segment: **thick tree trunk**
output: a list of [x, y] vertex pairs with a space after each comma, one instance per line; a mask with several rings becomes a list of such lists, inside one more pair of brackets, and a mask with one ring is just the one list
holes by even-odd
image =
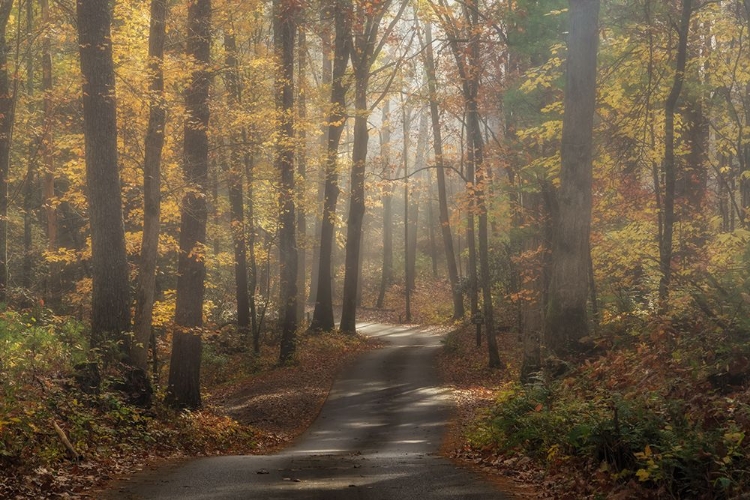
[[293, 140], [294, 136], [294, 73], [297, 6], [293, 0], [275, 0], [273, 17], [274, 21], [274, 46], [279, 65], [279, 73], [276, 80], [276, 110], [280, 118], [279, 139], [277, 143], [274, 164], [280, 176], [279, 208], [280, 293], [281, 298], [279, 316], [281, 323], [281, 342], [279, 359], [281, 363], [286, 363], [293, 357], [296, 346], [297, 312], [297, 263], [296, 222], [294, 191], [295, 181]]
[[338, 150], [346, 120], [346, 99], [347, 85], [345, 81], [345, 75], [350, 53], [351, 17], [351, 0], [335, 0], [335, 42], [331, 92], [331, 106], [327, 120], [329, 124], [328, 133], [327, 154], [325, 164], [326, 179], [324, 204], [321, 225], [320, 256], [315, 307], [310, 330], [329, 331], [335, 329], [332, 295], [332, 272], [333, 240], [336, 217], [336, 206], [339, 193], [337, 167]]
[[[248, 281], [247, 256], [244, 198], [243, 175], [244, 165], [241, 153], [241, 138], [237, 131], [231, 130], [229, 140], [230, 158], [229, 165], [225, 165], [225, 171], [227, 175], [228, 191], [230, 206], [230, 224], [234, 253], [235, 294], [237, 309], [238, 331], [246, 335], [250, 328], [250, 303]], [[226, 85], [228, 92], [228, 103], [230, 109], [240, 109], [242, 96], [241, 92], [236, 43], [236, 36], [232, 33], [224, 33], [225, 62], [227, 67], [226, 80]]]
[[459, 284], [459, 277], [450, 224], [447, 202], [446, 185], [442, 143], [442, 134], [437, 97], [437, 84], [432, 42], [431, 26], [428, 22], [425, 26], [426, 43], [425, 60], [425, 69], [427, 73], [430, 99], [430, 108], [438, 190], [439, 217], [449, 279], [451, 284], [453, 303], [453, 319], [457, 320], [463, 317], [465, 313], [463, 298]]
[[184, 178], [191, 188], [182, 200], [181, 224], [179, 242], [178, 274], [176, 292], [175, 327], [166, 400], [171, 406], [182, 408], [197, 408], [201, 406], [200, 383], [200, 367], [202, 343], [200, 330], [203, 324], [203, 303], [205, 291], [205, 258], [207, 211], [206, 201], [208, 177], [208, 159], [209, 143], [207, 133], [210, 114], [209, 106], [211, 21], [211, 0], [196, 0], [189, 5], [188, 16], [187, 54], [194, 59], [197, 65], [185, 94], [185, 104], [187, 116], [184, 127], [183, 162]]
[[114, 70], [110, 32], [111, 19], [108, 3], [95, 0], [77, 0], [77, 9], [81, 69], [83, 77], [83, 108], [87, 189], [91, 235], [92, 267], [92, 309], [91, 324], [92, 346], [98, 346], [105, 340], [121, 341], [130, 327], [129, 279], [126, 256], [118, 160]]
[[663, 219], [663, 230], [659, 248], [661, 278], [659, 285], [659, 308], [662, 313], [666, 311], [670, 291], [672, 271], [673, 238], [675, 219], [675, 200], [676, 182], [675, 141], [674, 118], [684, 81], [687, 56], [687, 48], [688, 36], [692, 11], [692, 0], [683, 0], [681, 20], [679, 30], [675, 75], [672, 87], [665, 104], [665, 153], [662, 167], [664, 176]]
[[161, 161], [164, 142], [164, 130], [166, 122], [166, 111], [162, 102], [164, 90], [163, 71], [163, 60], [166, 35], [167, 0], [152, 0], [149, 42], [150, 77], [149, 88], [151, 95], [148, 126], [145, 141], [144, 174], [144, 219], [134, 321], [134, 337], [129, 350], [132, 365], [146, 372], [148, 368], [148, 346], [151, 335], [159, 236], [160, 230], [160, 181]]
[[596, 59], [597, 53], [599, 0], [570, 0], [570, 27], [566, 73], [565, 103], [561, 157], [560, 185], [552, 211], [554, 230], [552, 246], [552, 266], [545, 320], [545, 338], [547, 347], [556, 355], [563, 356], [577, 350], [579, 340], [587, 335], [589, 328], [586, 309], [588, 297], [589, 274], [588, 257], [592, 195], [592, 144], [593, 124], [596, 94]]

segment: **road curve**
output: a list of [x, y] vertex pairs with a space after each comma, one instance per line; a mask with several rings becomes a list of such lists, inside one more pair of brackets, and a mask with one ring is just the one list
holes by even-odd
[[277, 454], [264, 456], [230, 456], [200, 459], [133, 477], [128, 483], [120, 483], [107, 494], [107, 498], [135, 500], [294, 499], [367, 499], [488, 499], [501, 500], [510, 498], [472, 472], [458, 467], [438, 454], [450, 407], [447, 391], [439, 386], [434, 367], [434, 357], [440, 346], [441, 337], [421, 328], [370, 323], [358, 325], [359, 332], [388, 341], [387, 347], [365, 353], [336, 380], [317, 420], [292, 446]]

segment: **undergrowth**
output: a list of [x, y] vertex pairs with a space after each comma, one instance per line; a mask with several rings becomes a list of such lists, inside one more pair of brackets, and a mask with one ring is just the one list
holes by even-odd
[[[176, 412], [162, 404], [168, 366], [162, 362], [158, 365], [153, 403], [148, 409], [130, 403], [128, 394], [122, 392], [122, 370], [115, 360], [104, 363], [93, 361], [109, 358], [103, 353], [89, 348], [84, 325], [67, 317], [56, 317], [43, 307], [20, 312], [0, 311], [0, 491], [0, 498], [52, 498], [63, 494], [75, 496], [96, 487], [113, 475], [133, 472], [147, 462], [159, 457], [249, 453], [257, 452], [269, 437], [256, 428], [241, 424], [223, 414], [223, 409], [211, 406], [210, 397], [202, 411]], [[201, 377], [207, 394], [226, 386], [236, 386], [255, 376], [284, 376], [278, 365], [278, 351], [270, 335], [264, 337], [261, 356], [253, 356], [246, 337], [227, 328], [219, 332], [205, 334]], [[364, 349], [365, 339], [357, 336], [331, 335], [300, 335], [294, 365], [311, 366], [313, 370], [329, 370], [322, 359], [342, 356], [350, 351]], [[168, 359], [168, 340], [168, 336], [159, 341], [159, 360]], [[60, 432], [70, 441], [76, 455], [65, 445]]]
[[634, 498], [736, 498], [750, 489], [750, 394], [739, 367], [747, 368], [748, 345], [746, 333], [709, 328], [699, 320], [672, 320], [668, 322], [656, 322], [630, 330], [611, 331], [600, 338], [605, 350], [583, 362], [563, 379], [551, 380], [540, 374], [530, 385], [515, 384], [500, 392], [494, 405], [475, 425], [469, 443], [476, 449], [492, 449], [500, 458], [497, 463], [517, 457], [527, 457], [544, 469], [547, 475], [576, 476], [565, 487], [574, 495], [595, 497], [623, 489]]

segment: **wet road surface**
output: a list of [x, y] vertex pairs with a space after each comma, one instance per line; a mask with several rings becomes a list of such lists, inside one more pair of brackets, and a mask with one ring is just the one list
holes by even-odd
[[135, 476], [127, 483], [120, 483], [106, 497], [118, 499], [198, 500], [221, 499], [423, 499], [510, 499], [479, 476], [439, 456], [441, 441], [451, 411], [447, 390], [440, 387], [434, 367], [434, 359], [440, 347], [440, 336], [422, 328], [365, 323], [358, 326], [359, 331], [367, 335], [379, 337], [389, 343], [386, 347], [362, 354], [335, 382], [319, 416], [309, 429], [297, 439], [295, 444], [274, 455], [260, 456], [232, 456], [198, 459]]

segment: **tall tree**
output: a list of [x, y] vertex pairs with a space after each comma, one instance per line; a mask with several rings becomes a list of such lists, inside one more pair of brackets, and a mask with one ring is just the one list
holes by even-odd
[[298, 59], [297, 63], [298, 83], [298, 98], [297, 107], [300, 124], [298, 128], [297, 173], [303, 182], [298, 191], [299, 202], [296, 208], [297, 214], [297, 241], [298, 245], [297, 270], [297, 315], [298, 321], [303, 321], [306, 301], [306, 268], [307, 254], [306, 250], [307, 244], [307, 214], [305, 208], [305, 200], [307, 169], [307, 134], [306, 130], [307, 108], [307, 93], [306, 76], [307, 54], [308, 50], [305, 25], [300, 25], [298, 29]]
[[83, 109], [86, 173], [91, 239], [92, 307], [91, 326], [92, 344], [97, 345], [108, 339], [119, 341], [130, 328], [129, 277], [126, 255], [118, 162], [114, 64], [112, 56], [111, 15], [108, 3], [97, 0], [77, 0], [77, 15], [81, 70], [83, 78]]
[[586, 309], [589, 283], [589, 246], [592, 200], [592, 183], [593, 125], [596, 96], [596, 82], [599, 0], [570, 0], [568, 47], [567, 55], [559, 190], [554, 195], [552, 214], [554, 225], [551, 272], [545, 321], [545, 338], [547, 347], [556, 355], [565, 355], [577, 350], [579, 340], [586, 336], [589, 328]]
[[380, 142], [381, 146], [381, 159], [383, 166], [383, 174], [384, 180], [382, 197], [383, 211], [383, 259], [381, 281], [376, 307], [380, 308], [384, 306], [385, 293], [388, 286], [390, 286], [393, 280], [393, 186], [390, 180], [391, 159], [390, 157], [391, 143], [390, 100], [386, 98], [382, 110], [382, 122]]
[[280, 261], [280, 302], [281, 336], [280, 362], [284, 363], [290, 360], [295, 351], [295, 336], [297, 325], [297, 263], [296, 223], [294, 192], [295, 179], [294, 162], [294, 83], [295, 41], [297, 34], [297, 26], [298, 4], [293, 0], [275, 0], [273, 6], [274, 32], [274, 45], [278, 66], [276, 81], [276, 108], [280, 121], [274, 164], [280, 175], [279, 205], [280, 209], [279, 243]]
[[346, 120], [346, 95], [348, 87], [345, 75], [349, 60], [351, 47], [351, 0], [335, 0], [334, 15], [335, 33], [330, 105], [327, 121], [328, 125], [328, 138], [325, 162], [325, 192], [321, 228], [318, 280], [315, 307], [310, 330], [331, 331], [335, 326], [333, 311], [332, 276], [333, 239], [336, 216], [336, 207], [339, 193], [337, 168], [338, 150]]
[[133, 342], [130, 346], [130, 356], [133, 366], [146, 371], [148, 359], [148, 345], [151, 334], [154, 303], [160, 227], [161, 195], [160, 190], [161, 166], [166, 120], [166, 111], [164, 107], [164, 84], [163, 63], [166, 34], [167, 0], [152, 0], [150, 8], [149, 57], [149, 84], [150, 98], [148, 126], [145, 141], [143, 188], [144, 192], [143, 206], [144, 217], [138, 280], [136, 291], [136, 299]]
[[13, 0], [1, 0], [0, 5], [0, 301], [6, 301], [9, 283], [8, 258], [8, 189], [10, 170], [10, 158], [12, 134], [14, 115], [14, 93], [11, 88], [9, 72], [9, 60], [10, 46], [7, 41], [7, 27], [13, 5]]
[[175, 316], [175, 324], [166, 401], [173, 407], [186, 408], [197, 408], [201, 407], [200, 382], [200, 365], [202, 349], [201, 330], [203, 323], [203, 303], [205, 291], [205, 253], [207, 217], [206, 192], [208, 180], [208, 160], [209, 144], [207, 132], [210, 115], [209, 105], [211, 24], [211, 0], [193, 0], [189, 2], [187, 28], [187, 55], [195, 61], [196, 65], [185, 93], [186, 117], [184, 127], [183, 158], [183, 175], [189, 186], [182, 201]]
[[665, 103], [665, 115], [664, 136], [665, 144], [664, 159], [662, 165], [664, 180], [663, 213], [663, 224], [659, 247], [659, 259], [661, 275], [659, 287], [660, 310], [665, 311], [671, 283], [672, 271], [673, 238], [675, 219], [675, 194], [677, 178], [675, 156], [675, 116], [678, 101], [684, 84], [689, 30], [692, 11], [692, 0], [682, 0], [681, 20], [678, 30], [678, 41], [675, 74], [672, 87]]
[[[238, 330], [244, 335], [250, 330], [251, 316], [250, 294], [248, 280], [247, 251], [243, 179], [244, 164], [241, 152], [241, 136], [236, 130], [232, 130], [229, 135], [229, 163], [224, 169], [227, 176], [228, 192], [230, 207], [230, 220], [234, 254], [235, 294], [237, 309], [237, 322]], [[227, 69], [225, 80], [228, 93], [227, 99], [230, 110], [239, 108], [242, 101], [242, 94], [237, 52], [236, 37], [233, 28], [224, 33], [225, 62]]]
[[367, 96], [371, 74], [371, 69], [384, 44], [407, 5], [406, 1], [402, 2], [400, 9], [380, 38], [378, 34], [381, 21], [389, 9], [392, 0], [382, 0], [373, 4], [367, 3], [359, 3], [356, 10], [352, 36], [353, 44], [351, 55], [355, 89], [354, 94], [355, 116], [352, 160], [349, 215], [347, 223], [347, 231], [344, 284], [342, 303], [342, 314], [340, 328], [343, 332], [354, 333], [356, 329], [356, 302], [358, 285], [362, 235], [362, 226], [365, 213], [365, 189], [364, 182], [369, 135], [368, 120], [370, 113]]
[[[54, 163], [51, 133], [53, 126], [52, 81], [51, 38], [50, 34], [51, 26], [48, 0], [40, 0], [41, 19], [43, 24], [42, 47], [42, 89], [44, 93], [43, 102], [43, 134], [41, 138], [41, 146], [44, 171], [42, 178], [42, 195], [46, 222], [47, 244], [47, 250], [53, 252], [57, 250], [58, 242], [58, 227], [57, 212], [54, 201], [55, 195], [55, 186]], [[49, 265], [49, 273], [46, 291], [46, 301], [51, 304], [50, 298], [54, 297], [55, 301], [59, 299], [60, 283], [60, 265], [54, 262]]]
[[437, 95], [437, 83], [435, 62], [432, 44], [432, 30], [431, 25], [428, 21], [425, 25], [425, 70], [427, 74], [433, 141], [438, 189], [439, 218], [448, 274], [451, 285], [453, 301], [453, 319], [457, 320], [463, 317], [465, 313], [463, 298], [460, 287], [458, 271], [451, 232], [447, 199], [441, 123]]

